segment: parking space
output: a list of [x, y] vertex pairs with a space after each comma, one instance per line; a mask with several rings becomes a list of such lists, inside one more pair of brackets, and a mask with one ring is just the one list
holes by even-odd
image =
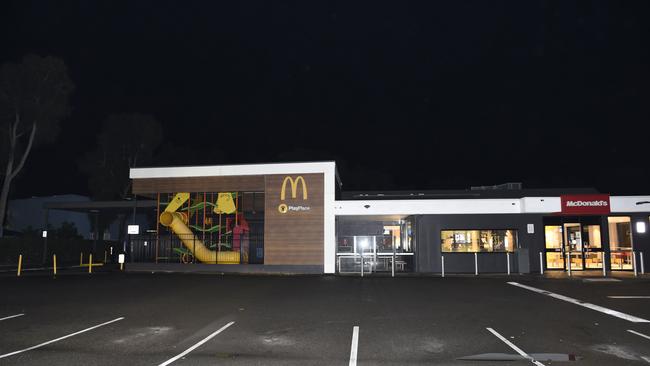
[[[561, 362], [583, 365], [650, 365], [650, 323], [631, 321], [650, 317], [650, 290], [650, 281], [642, 279], [625, 279], [619, 282], [586, 283], [579, 280], [562, 280], [520, 276], [483, 278], [463, 277], [366, 278], [303, 276], [280, 277], [152, 274], [103, 274], [95, 276], [64, 276], [54, 279], [38, 276], [0, 279], [5, 296], [0, 306], [0, 364], [15, 365], [114, 365], [119, 364], [142, 365], [383, 365], [426, 364], [449, 365], [498, 364], [506, 360], [512, 365], [533, 363], [547, 365]], [[613, 312], [624, 313], [634, 318], [617, 317]], [[588, 304], [611, 311], [599, 311]], [[567, 302], [562, 296], [576, 300]]]

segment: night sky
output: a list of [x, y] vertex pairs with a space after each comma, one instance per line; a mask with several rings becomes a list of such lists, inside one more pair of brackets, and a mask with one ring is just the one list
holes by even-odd
[[650, 1], [421, 1], [295, 1], [3, 1], [0, 11], [0, 62], [18, 61], [26, 54], [53, 55], [64, 59], [75, 86], [70, 117], [62, 122], [62, 133], [57, 144], [36, 149], [14, 187], [12, 197], [73, 193], [87, 194], [86, 177], [79, 172], [76, 160], [92, 147], [102, 122], [109, 114], [138, 112], [154, 115], [164, 127], [166, 145], [181, 153], [183, 164], [217, 164], [336, 159], [345, 190], [374, 189], [456, 189], [518, 181], [528, 188], [590, 186], [611, 194], [650, 194]]

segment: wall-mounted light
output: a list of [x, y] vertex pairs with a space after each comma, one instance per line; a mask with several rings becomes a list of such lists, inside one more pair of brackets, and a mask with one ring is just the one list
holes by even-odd
[[636, 229], [637, 233], [645, 233], [646, 231], [646, 223], [642, 221], [638, 221], [637, 223], [636, 221]]

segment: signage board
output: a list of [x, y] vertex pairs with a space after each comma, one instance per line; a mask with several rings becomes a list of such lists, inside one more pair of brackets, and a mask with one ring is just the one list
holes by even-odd
[[527, 224], [527, 233], [530, 234], [534, 234], [534, 224]]
[[561, 195], [561, 213], [564, 214], [578, 215], [601, 214], [610, 214], [610, 196], [607, 194], [580, 194], [578, 195]]
[[325, 220], [324, 209], [324, 175], [320, 173], [300, 173], [296, 172], [292, 174], [274, 174], [265, 176], [265, 207], [270, 208], [264, 211], [264, 264], [279, 265], [323, 265], [324, 255], [324, 224]]
[[127, 230], [127, 232], [128, 234], [137, 235], [139, 234], [139, 225], [128, 225]]

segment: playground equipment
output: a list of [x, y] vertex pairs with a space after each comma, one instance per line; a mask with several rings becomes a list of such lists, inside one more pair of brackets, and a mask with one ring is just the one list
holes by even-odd
[[[190, 199], [190, 194], [183, 192], [175, 195], [160, 216], [160, 223], [177, 235], [189, 253], [183, 249], [179, 249], [181, 258], [188, 262], [188, 253], [203, 263], [234, 264], [240, 264], [240, 251], [242, 240], [249, 229], [247, 224], [242, 214], [237, 213], [236, 204], [231, 193], [219, 193], [216, 204], [205, 201], [190, 205], [186, 208], [182, 208], [183, 204]], [[229, 250], [221, 250], [221, 246], [228, 245], [221, 242], [222, 227], [220, 218], [223, 213], [228, 214], [235, 213], [236, 224], [232, 228], [232, 220], [226, 219], [227, 233], [236, 235], [229, 244]], [[219, 241], [215, 250], [210, 248], [196, 235], [192, 229], [203, 233], [204, 238], [206, 233], [212, 233], [218, 230], [219, 236]], [[213, 212], [220, 215], [219, 219], [220, 223], [209, 228], [204, 227], [208, 221], [205, 215], [207, 206], [213, 207]], [[191, 214], [203, 210], [203, 226], [192, 225], [190, 219]], [[187, 212], [176, 212], [180, 209]]]

